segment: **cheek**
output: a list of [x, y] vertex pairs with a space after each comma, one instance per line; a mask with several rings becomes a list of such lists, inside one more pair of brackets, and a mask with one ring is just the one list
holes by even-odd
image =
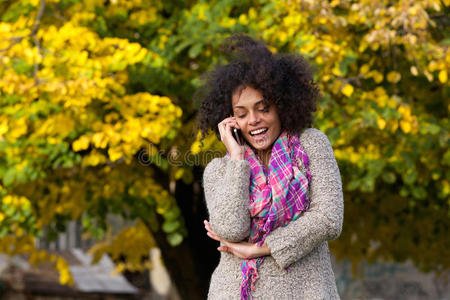
[[274, 114], [275, 115], [271, 115], [270, 118], [270, 122], [272, 125], [273, 126], [281, 127], [280, 126], [281, 123], [279, 118], [278, 115]]
[[274, 130], [273, 134], [278, 135], [281, 130], [281, 123], [279, 119], [278, 118], [274, 118], [272, 121], [272, 126]]

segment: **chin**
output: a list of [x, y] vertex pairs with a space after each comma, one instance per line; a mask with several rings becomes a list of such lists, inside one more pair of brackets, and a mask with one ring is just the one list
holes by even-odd
[[270, 149], [273, 144], [273, 141], [271, 144], [269, 141], [265, 140], [260, 143], [249, 143], [255, 150], [260, 151], [265, 151]]

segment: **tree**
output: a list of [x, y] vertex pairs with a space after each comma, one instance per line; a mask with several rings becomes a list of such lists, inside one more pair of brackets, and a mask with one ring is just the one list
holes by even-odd
[[[182, 110], [167, 97], [127, 89], [129, 67], [141, 64], [151, 68], [162, 66], [162, 57], [138, 44], [119, 37], [103, 37], [86, 25], [96, 18], [88, 2], [69, 2], [21, 1], [1, 3], [3, 13], [1, 27], [1, 110], [1, 156], [0, 163], [2, 208], [0, 234], [2, 250], [7, 253], [30, 253], [32, 262], [50, 258], [57, 261], [62, 283], [70, 282], [71, 278], [64, 260], [34, 249], [34, 238], [41, 235], [44, 229], [49, 239], [54, 239], [70, 220], [81, 220], [84, 228], [92, 237], [101, 238], [108, 228], [106, 217], [108, 213], [120, 214], [126, 219], [137, 220], [142, 219], [149, 228], [138, 224], [132, 229], [134, 239], [142, 241], [133, 248], [121, 246], [120, 254], [126, 254], [131, 267], [138, 268], [152, 244], [149, 230], [158, 228], [157, 214], [161, 216], [168, 240], [173, 245], [180, 244], [184, 233], [179, 211], [173, 198], [157, 179], [155, 171], [145, 166], [145, 157], [138, 157], [144, 148], [147, 154], [157, 156], [162, 139], [169, 141], [174, 138], [179, 127]], [[163, 172], [169, 170], [166, 160], [154, 160], [160, 162], [157, 168]], [[126, 231], [115, 238], [128, 237]]]
[[[146, 267], [148, 248], [158, 244], [171, 274], [184, 298], [204, 298], [209, 276], [215, 260], [213, 243], [205, 238], [201, 223], [205, 215], [201, 186], [202, 167], [208, 162], [207, 151], [224, 149], [213, 135], [208, 137], [203, 148], [192, 140], [196, 109], [192, 96], [199, 83], [199, 76], [214, 65], [225, 61], [218, 51], [221, 40], [235, 32], [243, 32], [266, 41], [274, 51], [303, 53], [317, 69], [316, 78], [323, 92], [314, 126], [326, 133], [332, 142], [343, 178], [345, 197], [344, 232], [330, 247], [338, 258], [351, 258], [355, 266], [363, 259], [412, 260], [424, 270], [443, 270], [449, 268], [449, 259], [440, 255], [450, 244], [447, 234], [450, 213], [449, 202], [448, 103], [442, 100], [449, 98], [448, 72], [450, 62], [448, 27], [448, 1], [338, 1], [140, 1], [26, 0], [1, 2], [0, 45], [0, 179], [0, 251], [8, 253], [29, 253], [32, 262], [53, 259], [61, 272], [61, 283], [71, 282], [65, 261], [34, 248], [34, 239], [44, 233], [53, 239], [69, 220], [81, 220], [85, 231], [100, 241], [92, 250], [98, 258], [105, 251], [115, 258], [125, 257], [128, 263], [119, 264], [119, 270]], [[136, 223], [115, 236], [109, 234], [108, 214], [117, 214]], [[199, 274], [189, 281], [190, 274]]]

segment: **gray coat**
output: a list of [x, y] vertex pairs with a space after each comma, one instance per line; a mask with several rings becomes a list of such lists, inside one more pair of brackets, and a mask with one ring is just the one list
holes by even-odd
[[[300, 137], [300, 141], [308, 156], [312, 178], [310, 186], [311, 202], [309, 210], [296, 220], [284, 227], [277, 228], [268, 235], [265, 241], [271, 250], [271, 255], [267, 256], [258, 270], [259, 277], [255, 284], [255, 289], [252, 293], [254, 299], [339, 299], [331, 263], [327, 240], [334, 240], [341, 234], [343, 218], [343, 199], [341, 177], [330, 143], [326, 135], [318, 129], [310, 128], [303, 131]], [[225, 157], [213, 159], [206, 167], [203, 176], [203, 182], [210, 223], [214, 231], [228, 241], [241, 241], [247, 238], [250, 230], [249, 199], [249, 189], [250, 167], [246, 160], [232, 160]], [[211, 278], [208, 299], [240, 299], [240, 288], [241, 278], [240, 259], [229, 253], [221, 252], [220, 261]], [[284, 270], [289, 266], [289, 271]]]

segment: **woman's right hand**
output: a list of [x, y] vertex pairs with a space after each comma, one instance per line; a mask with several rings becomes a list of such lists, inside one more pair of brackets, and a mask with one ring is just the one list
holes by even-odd
[[239, 160], [243, 159], [245, 149], [244, 146], [240, 146], [233, 136], [232, 130], [235, 128], [240, 129], [235, 117], [228, 117], [219, 123], [218, 126], [221, 141], [223, 142], [227, 150], [230, 155], [231, 159]]
[[224, 244], [220, 246], [217, 249], [222, 252], [227, 252], [232, 254], [239, 258], [244, 259], [250, 259], [270, 255], [271, 251], [267, 244], [265, 243], [259, 247], [256, 243], [251, 243], [243, 241], [239, 242], [230, 242], [225, 240], [216, 234], [213, 230], [209, 222], [204, 220], [205, 229], [207, 230], [207, 235], [211, 238]]

